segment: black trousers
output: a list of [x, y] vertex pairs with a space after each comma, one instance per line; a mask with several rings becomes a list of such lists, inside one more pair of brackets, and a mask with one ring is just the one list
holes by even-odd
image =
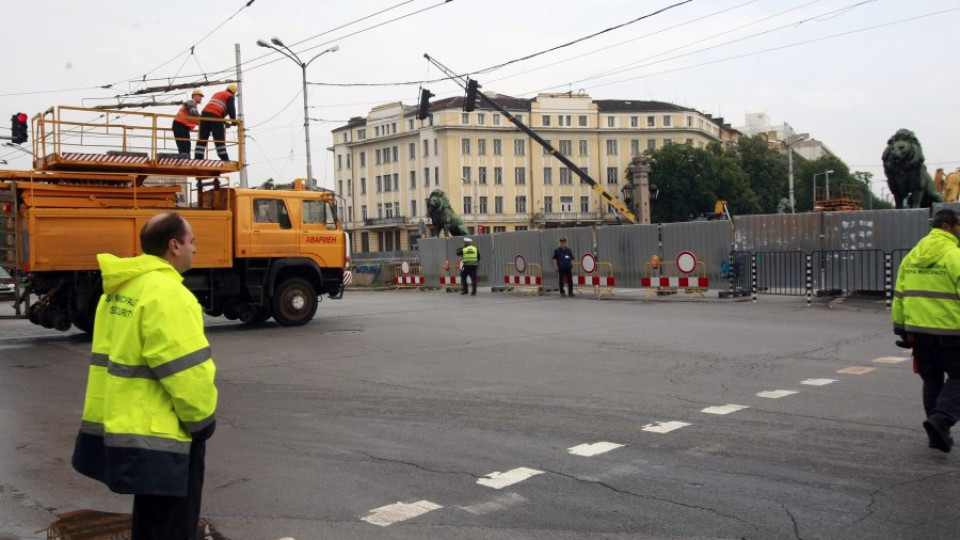
[[477, 274], [478, 270], [477, 265], [466, 265], [466, 263], [461, 271], [461, 276], [462, 292], [465, 293], [468, 291], [467, 284], [467, 278], [469, 275], [472, 286], [472, 293], [475, 294], [477, 289]]
[[936, 415], [938, 421], [946, 427], [954, 425], [960, 418], [960, 338], [943, 338], [927, 334], [914, 334], [913, 353], [917, 363], [918, 372], [923, 381], [923, 402], [927, 418]]
[[561, 294], [564, 294], [564, 281], [566, 278], [566, 282], [568, 285], [568, 290], [571, 297], [573, 294], [572, 271], [572, 267], [567, 269], [558, 268], [559, 282], [559, 287]]
[[172, 128], [178, 150], [178, 153], [188, 155], [189, 157], [191, 147], [190, 128], [179, 122], [175, 121], [172, 124]]
[[209, 137], [213, 136], [218, 156], [223, 161], [229, 161], [229, 157], [227, 151], [225, 143], [225, 123], [218, 121], [213, 121], [201, 120], [199, 127], [199, 133], [194, 155], [194, 159], [203, 159]]
[[187, 497], [180, 497], [145, 495], [134, 495], [131, 540], [198, 540], [203, 538], [197, 536], [205, 467], [205, 440], [191, 442], [188, 488]]

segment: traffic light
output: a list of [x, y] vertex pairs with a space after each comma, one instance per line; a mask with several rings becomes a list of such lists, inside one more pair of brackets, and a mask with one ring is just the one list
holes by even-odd
[[463, 109], [466, 112], [470, 112], [476, 109], [479, 85], [477, 80], [468, 80], [466, 96]]
[[422, 120], [428, 117], [429, 99], [435, 95], [428, 90], [429, 89], [422, 88], [418, 108], [417, 118]]
[[28, 118], [26, 114], [22, 113], [18, 113], [11, 116], [11, 120], [12, 142], [16, 144], [22, 144], [28, 140], [27, 120]]

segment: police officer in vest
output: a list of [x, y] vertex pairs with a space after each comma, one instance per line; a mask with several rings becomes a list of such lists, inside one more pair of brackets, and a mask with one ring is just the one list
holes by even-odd
[[230, 161], [225, 144], [225, 129], [229, 124], [221, 120], [229, 117], [232, 121], [236, 119], [235, 97], [237, 90], [236, 84], [229, 84], [225, 90], [215, 93], [203, 109], [199, 126], [199, 135], [194, 154], [194, 159], [203, 159], [205, 154], [208, 139], [212, 133], [219, 158], [223, 161]]
[[190, 269], [195, 251], [194, 235], [189, 223], [177, 213], [163, 213], [151, 218], [139, 233], [144, 254], [126, 259], [100, 253], [97, 258], [102, 272], [104, 290], [96, 312], [86, 397], [72, 462], [76, 471], [106, 484], [112, 492], [134, 495], [131, 540], [194, 540], [198, 528], [205, 463], [205, 442], [214, 432], [218, 393], [214, 382], [215, 368], [204, 332], [202, 309], [195, 296], [182, 283], [182, 274]]
[[172, 128], [179, 154], [182, 154], [185, 158], [189, 158], [191, 146], [190, 132], [198, 125], [200, 114], [198, 110], [198, 106], [204, 97], [203, 91], [199, 89], [195, 89], [191, 95], [191, 100], [184, 101], [172, 123]]
[[923, 423], [930, 447], [949, 453], [953, 443], [949, 430], [960, 418], [960, 248], [960, 217], [954, 210], [944, 209], [936, 213], [931, 223], [932, 229], [903, 259], [898, 272], [892, 309], [894, 332], [902, 338], [896, 344], [906, 348], [912, 347], [916, 373], [923, 379], [923, 404], [927, 418]]
[[461, 271], [461, 280], [462, 290], [461, 295], [466, 295], [468, 291], [467, 286], [467, 278], [469, 275], [472, 286], [472, 290], [471, 295], [476, 295], [477, 287], [477, 273], [480, 257], [478, 249], [474, 246], [470, 237], [463, 238], [464, 245], [456, 251], [456, 254], [462, 258], [463, 267]]

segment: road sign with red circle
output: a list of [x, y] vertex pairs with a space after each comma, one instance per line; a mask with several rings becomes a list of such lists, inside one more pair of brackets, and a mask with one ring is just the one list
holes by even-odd
[[697, 261], [696, 256], [691, 252], [687, 251], [683, 251], [676, 257], [676, 265], [679, 271], [685, 274], [690, 274], [696, 269]]
[[517, 271], [521, 274], [525, 272], [526, 268], [526, 260], [522, 254], [517, 254], [515, 260], [515, 267]]
[[402, 274], [406, 275], [410, 273], [410, 263], [405, 259], [404, 258], [401, 262], [401, 270]]
[[596, 269], [596, 261], [593, 255], [589, 253], [585, 253], [581, 259], [581, 268], [584, 272], [589, 274], [594, 272]]

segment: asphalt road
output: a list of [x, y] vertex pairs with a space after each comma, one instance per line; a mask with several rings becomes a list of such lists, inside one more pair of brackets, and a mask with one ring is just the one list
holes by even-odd
[[[802, 299], [761, 297], [758, 303], [725, 300], [601, 301], [482, 292], [478, 295], [405, 292], [348, 292], [343, 300], [322, 302], [317, 319], [300, 329], [215, 322], [207, 329], [218, 367], [220, 397], [218, 430], [209, 443], [203, 515], [229, 540], [294, 539], [650, 539], [654, 538], [791, 539], [953, 539], [960, 533], [958, 455], [929, 450], [921, 424], [920, 382], [902, 350], [894, 346], [887, 312], [806, 306]], [[81, 411], [89, 344], [81, 335], [60, 335], [27, 326], [23, 320], [0, 320], [0, 539], [35, 538], [60, 513], [78, 509], [128, 512], [131, 500], [73, 472], [68, 463]]]

